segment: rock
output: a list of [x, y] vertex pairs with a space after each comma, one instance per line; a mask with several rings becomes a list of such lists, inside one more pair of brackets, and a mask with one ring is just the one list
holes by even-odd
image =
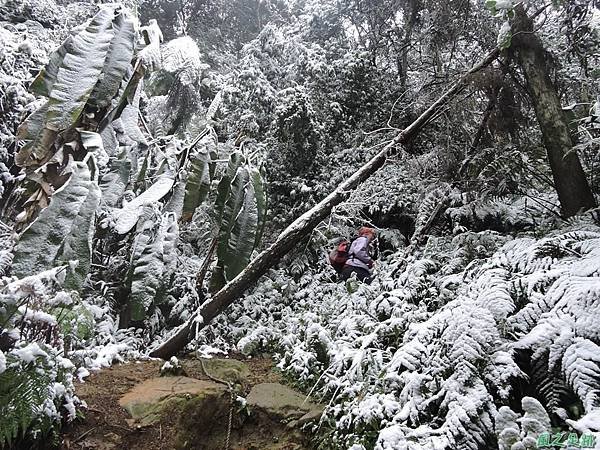
[[131, 424], [138, 423], [143, 426], [153, 424], [159, 419], [163, 409], [169, 404], [173, 406], [187, 399], [200, 397], [201, 398], [211, 397], [216, 398], [220, 397], [226, 390], [225, 386], [213, 382], [183, 377], [163, 377], [150, 379], [136, 386], [119, 400], [119, 404], [128, 411], [134, 420]]
[[306, 424], [312, 422], [317, 422], [320, 418], [323, 412], [323, 408], [315, 408], [314, 410], [310, 411], [298, 419], [296, 420], [292, 420], [286, 424], [287, 428], [291, 429], [300, 428]]
[[310, 422], [317, 421], [320, 419], [323, 412], [324, 407], [321, 405], [317, 405], [321, 407], [315, 408], [304, 415], [298, 419], [298, 423], [299, 425], [303, 425]]
[[100, 437], [89, 438], [79, 443], [84, 448], [88, 448], [98, 450], [117, 450], [122, 448], [122, 440], [120, 436], [114, 433], [110, 432]]
[[244, 384], [247, 380], [250, 374], [250, 372], [246, 364], [240, 361], [234, 359], [216, 358], [207, 359], [203, 358], [199, 358], [202, 362], [204, 367], [209, 375], [217, 379], [238, 384]]
[[127, 410], [134, 419], [126, 422], [132, 427], [143, 427], [159, 423], [170, 424], [172, 444], [169, 448], [180, 449], [211, 450], [221, 448], [228, 425], [228, 415], [231, 407], [230, 402], [230, 396], [226, 386], [209, 381], [179, 376], [154, 378], [137, 385], [119, 400], [119, 404]]
[[214, 450], [223, 448], [228, 428], [228, 416], [231, 409], [230, 397], [227, 392], [225, 395], [211, 397], [207, 396], [197, 396], [178, 405], [177, 409], [179, 417], [177, 424], [177, 432], [174, 441], [174, 449]]
[[297, 421], [298, 424], [303, 423], [318, 418], [324, 409], [323, 405], [313, 403], [306, 400], [306, 396], [288, 387], [278, 383], [263, 383], [254, 386], [246, 399], [247, 403], [251, 408], [263, 411], [269, 415], [280, 420], [286, 421], [296, 419], [302, 419]]

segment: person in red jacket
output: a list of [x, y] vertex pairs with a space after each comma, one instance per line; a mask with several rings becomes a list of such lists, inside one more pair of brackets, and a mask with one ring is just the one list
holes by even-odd
[[353, 241], [348, 252], [348, 258], [341, 273], [342, 280], [348, 280], [355, 272], [357, 280], [370, 284], [372, 280], [372, 270], [374, 262], [369, 253], [369, 245], [374, 239], [376, 235], [375, 229], [367, 227], [361, 227], [358, 232], [359, 237]]

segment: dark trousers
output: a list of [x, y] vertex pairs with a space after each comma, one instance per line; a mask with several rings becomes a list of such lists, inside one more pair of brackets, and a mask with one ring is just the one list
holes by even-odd
[[341, 279], [345, 281], [351, 277], [353, 273], [356, 273], [356, 277], [358, 280], [367, 284], [371, 283], [372, 279], [371, 275], [369, 271], [363, 268], [347, 265], [345, 265], [340, 275]]

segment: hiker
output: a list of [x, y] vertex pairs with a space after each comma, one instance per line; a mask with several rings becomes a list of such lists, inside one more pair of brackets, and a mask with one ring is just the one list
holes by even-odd
[[369, 254], [369, 245], [374, 239], [376, 235], [375, 229], [367, 227], [361, 227], [358, 232], [359, 236], [352, 243], [348, 251], [348, 258], [344, 265], [340, 276], [342, 280], [346, 280], [351, 277], [354, 272], [358, 280], [368, 284], [372, 282], [372, 275], [371, 270], [374, 264], [373, 260]]

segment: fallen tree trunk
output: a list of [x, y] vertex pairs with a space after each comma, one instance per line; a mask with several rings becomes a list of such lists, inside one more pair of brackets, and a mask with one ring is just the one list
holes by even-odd
[[354, 189], [383, 166], [387, 158], [396, 147], [409, 141], [451, 100], [468, 86], [470, 76], [492, 63], [500, 55], [500, 50], [495, 48], [438, 99], [410, 125], [402, 131], [378, 153], [349, 178], [339, 185], [336, 189], [320, 202], [297, 219], [278, 236], [277, 240], [250, 262], [240, 274], [228, 283], [209, 300], [199, 307], [192, 316], [168, 339], [151, 352], [150, 356], [166, 359], [183, 349], [190, 341], [199, 329], [206, 325], [238, 298], [270, 268], [274, 266], [303, 238], [310, 234], [317, 225], [329, 215], [333, 207], [345, 201]]

